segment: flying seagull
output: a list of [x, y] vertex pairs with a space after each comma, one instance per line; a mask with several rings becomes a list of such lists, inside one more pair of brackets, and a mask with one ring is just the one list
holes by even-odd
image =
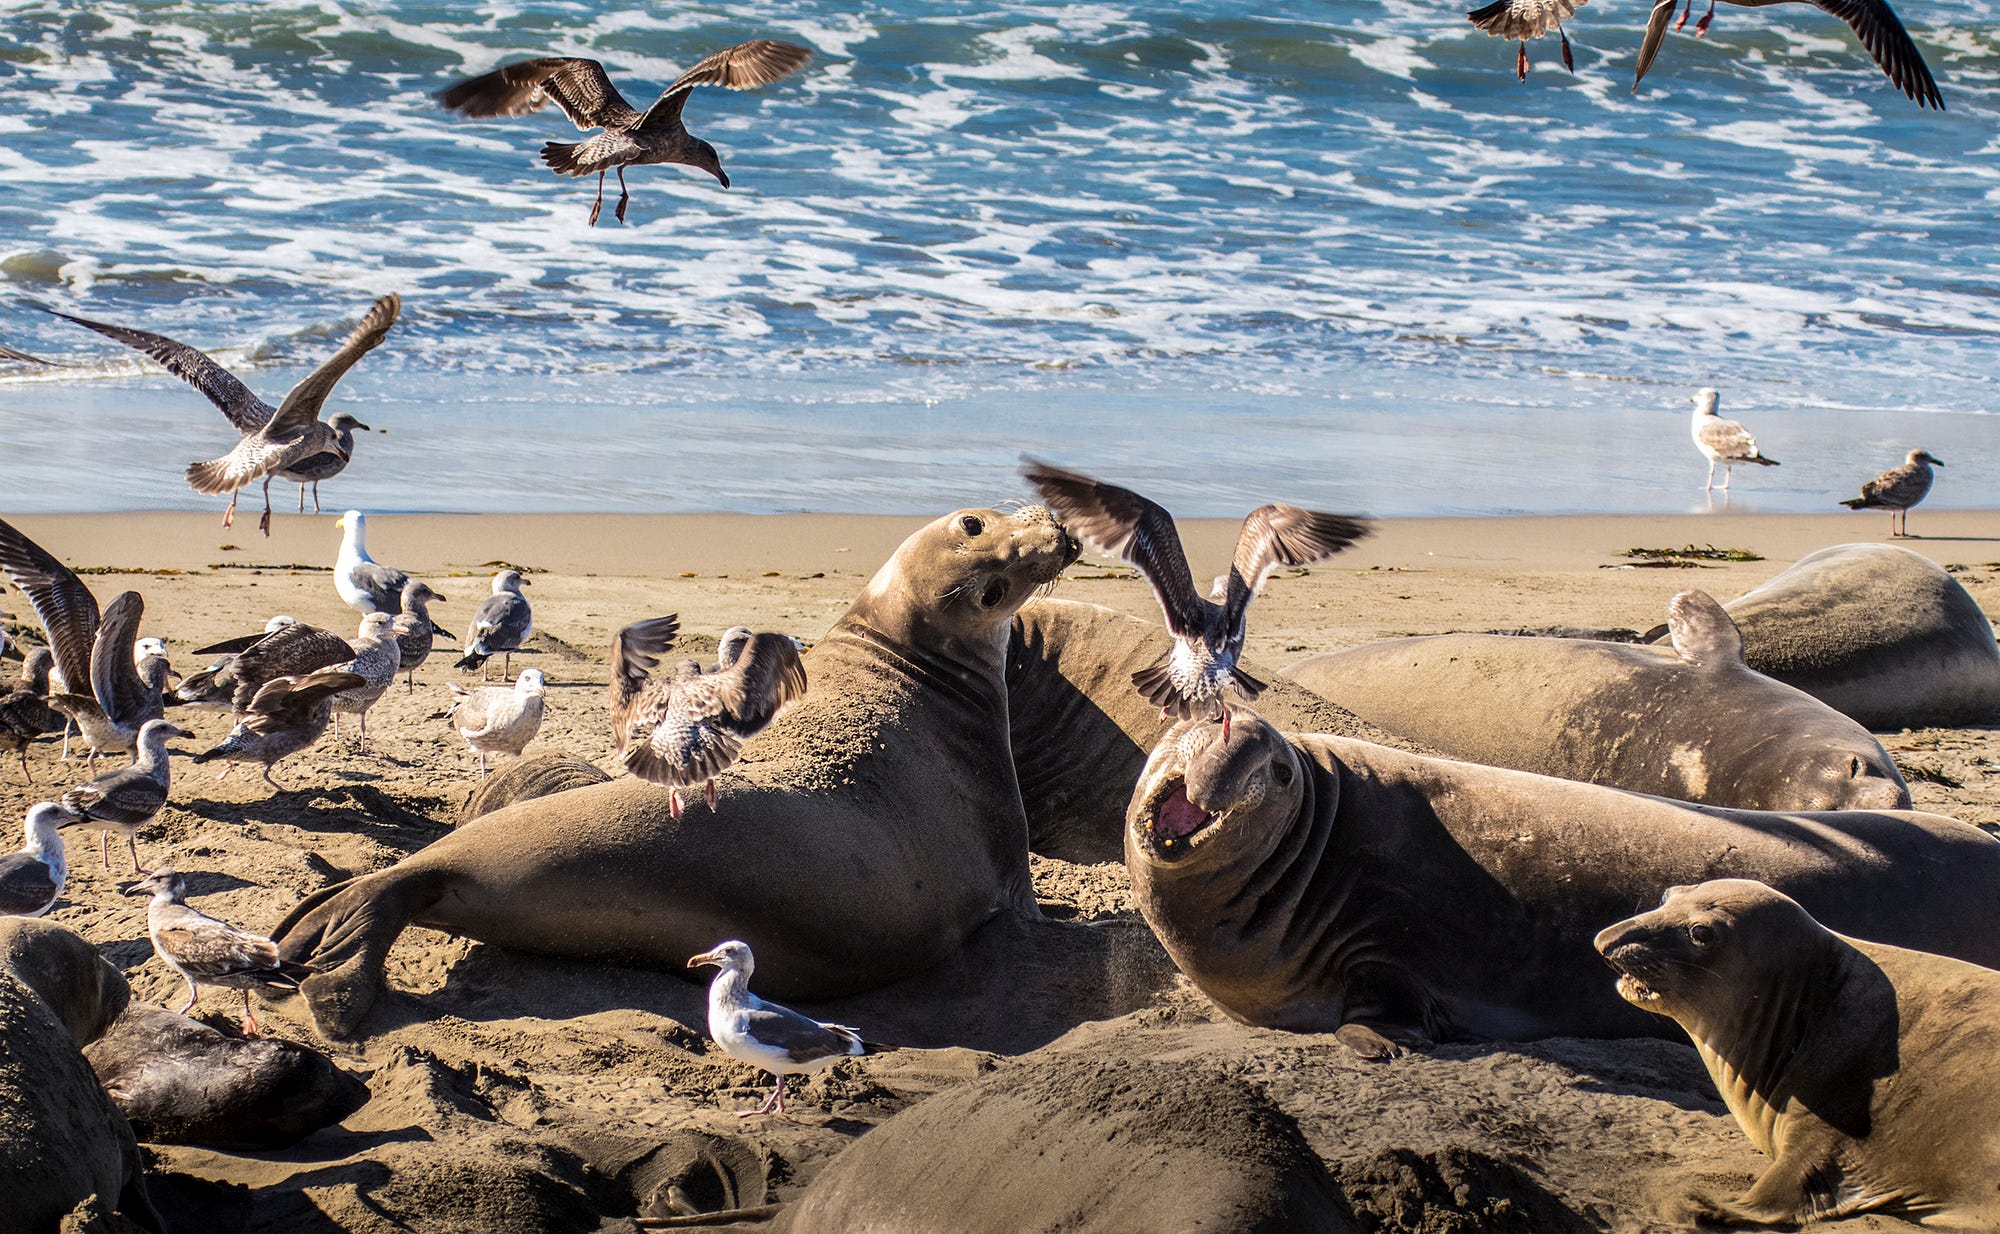
[[1144, 698], [1162, 708], [1162, 718], [1219, 718], [1227, 735], [1231, 713], [1222, 700], [1225, 685], [1254, 700], [1267, 686], [1237, 665], [1245, 641], [1248, 605], [1279, 566], [1305, 566], [1332, 556], [1371, 532], [1362, 519], [1279, 504], [1262, 505], [1245, 517], [1228, 574], [1216, 580], [1214, 599], [1204, 599], [1197, 591], [1171, 514], [1140, 494], [1028, 458], [1024, 473], [1068, 533], [1106, 554], [1124, 559], [1145, 575], [1162, 608], [1175, 645], [1159, 662], [1132, 675]]
[[594, 227], [601, 213], [605, 172], [616, 169], [621, 191], [613, 216], [623, 223], [630, 199], [623, 175], [626, 166], [678, 162], [710, 173], [726, 189], [731, 185], [713, 145], [689, 133], [682, 120], [683, 105], [694, 88], [711, 85], [742, 91], [770, 84], [802, 68], [811, 59], [811, 50], [792, 44], [759, 38], [711, 54], [681, 76], [643, 113], [632, 107], [611, 82], [601, 62], [587, 58], [543, 57], [511, 64], [445, 89], [434, 96], [445, 109], [470, 118], [515, 117], [532, 113], [553, 99], [580, 131], [604, 130], [576, 144], [549, 142], [542, 147], [542, 160], [556, 173], [579, 177], [595, 171], [599, 189], [588, 220]]

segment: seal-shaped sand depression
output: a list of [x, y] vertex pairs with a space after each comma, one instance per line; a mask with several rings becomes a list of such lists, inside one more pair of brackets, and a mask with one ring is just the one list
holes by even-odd
[[848, 611], [805, 657], [813, 691], [771, 726], [718, 785], [728, 828], [702, 815], [675, 820], [667, 791], [639, 780], [618, 780], [521, 802], [475, 819], [390, 869], [321, 891], [300, 904], [276, 933], [285, 955], [323, 970], [304, 985], [316, 1019], [330, 1032], [354, 1032], [381, 987], [383, 958], [406, 925], [418, 924], [522, 950], [675, 968], [718, 938], [749, 937], [757, 948], [760, 978], [774, 997], [789, 1001], [872, 990], [952, 956], [979, 925], [1005, 910], [1032, 911], [1026, 827], [1009, 752], [1004, 664], [1010, 621], [1020, 605], [1076, 558], [1077, 547], [1042, 507], [1017, 510], [968, 509], [938, 519], [908, 538]]
[[1216, 723], [1186, 722], [1162, 738], [1134, 795], [1126, 833], [1126, 857], [1140, 909], [1181, 971], [1233, 1017], [1260, 1026], [1333, 1032], [1363, 1055], [1379, 1057], [1438, 1040], [1515, 1040], [1557, 1036], [1661, 1036], [1663, 1024], [1620, 999], [1605, 980], [1591, 940], [1602, 925], [1652, 904], [1667, 887], [1720, 876], [1755, 877], [1796, 895], [1824, 920], [1855, 934], [1993, 965], [2000, 957], [2000, 841], [1950, 818], [1907, 812], [1771, 813], [1696, 806], [1526, 773], [1414, 756], [1338, 737], [1286, 735], [1245, 714], [1227, 740]]
[[2000, 1107], [1991, 1072], [1995, 1047], [2000, 1044], [2000, 973], [1956, 959], [1842, 936], [1819, 924], [1798, 902], [1756, 881], [1727, 879], [1671, 889], [1658, 908], [1606, 928], [1594, 943], [1618, 975], [1617, 990], [1638, 1007], [1675, 1020], [1688, 1032], [1739, 1127], [1772, 1162], [1748, 1193], [1733, 1202], [1692, 1196], [1690, 1217], [1731, 1225], [1796, 1225], [1878, 1209], [1899, 1210], [1931, 1227], [1990, 1231], [2000, 1224], [2000, 1142], [1993, 1134]]

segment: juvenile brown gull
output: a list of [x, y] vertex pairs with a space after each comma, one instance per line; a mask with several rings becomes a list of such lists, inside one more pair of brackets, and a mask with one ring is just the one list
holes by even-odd
[[306, 486], [311, 485], [315, 515], [321, 513], [318, 484], [339, 475], [352, 460], [354, 448], [354, 430], [371, 431], [369, 426], [350, 413], [341, 412], [334, 415], [327, 423], [335, 436], [331, 448], [318, 451], [278, 471], [279, 477], [300, 485], [299, 512], [304, 513]]
[[1175, 643], [1159, 662], [1132, 675], [1141, 694], [1167, 717], [1220, 719], [1227, 736], [1231, 715], [1222, 698], [1227, 685], [1253, 701], [1267, 686], [1237, 665], [1246, 635], [1248, 606], [1277, 568], [1309, 565], [1333, 555], [1371, 533], [1369, 524], [1361, 519], [1277, 504], [1259, 506], [1244, 519], [1229, 572], [1217, 580], [1214, 601], [1198, 594], [1172, 515], [1159, 505], [1132, 491], [1028, 458], [1025, 475], [1069, 534], [1138, 568], [1153, 589]]
[[545, 678], [540, 669], [525, 669], [512, 687], [492, 687], [470, 690], [455, 683], [448, 683], [455, 699], [445, 715], [456, 731], [479, 756], [481, 778], [487, 775], [489, 754], [503, 754], [517, 758], [542, 727], [545, 705]]
[[1933, 480], [1932, 468], [1945, 465], [1925, 451], [1920, 449], [1910, 451], [1904, 463], [1888, 470], [1862, 485], [1861, 497], [1840, 502], [1849, 509], [1881, 508], [1891, 511], [1892, 537], [1907, 537], [1907, 510], [1924, 500], [1931, 488]]
[[100, 621], [100, 609], [94, 595], [70, 569], [5, 521], [0, 519], [0, 570], [26, 595], [43, 628], [46, 641], [54, 657], [49, 682], [50, 692], [78, 691], [89, 687], [92, 651]]
[[747, 943], [730, 939], [688, 961], [689, 968], [710, 964], [720, 969], [709, 989], [708, 1028], [711, 1037], [728, 1057], [765, 1069], [776, 1078], [776, 1088], [760, 1108], [736, 1112], [739, 1118], [785, 1112], [785, 1092], [789, 1075], [821, 1072], [842, 1057], [863, 1055], [867, 1049], [856, 1028], [815, 1021], [785, 1007], [765, 1001], [747, 989], [754, 967], [754, 957]]
[[588, 220], [593, 227], [601, 214], [605, 171], [616, 169], [621, 191], [613, 216], [623, 223], [630, 199], [624, 178], [625, 166], [680, 163], [709, 172], [726, 190], [730, 183], [713, 145], [688, 133], [682, 119], [683, 106], [694, 87], [721, 86], [738, 91], [770, 84], [805, 66], [813, 53], [795, 44], [760, 39], [742, 43], [708, 55], [669, 86], [643, 114], [631, 106], [612, 83], [600, 61], [585, 58], [545, 57], [510, 64], [437, 93], [436, 98], [445, 109], [470, 118], [513, 117], [529, 114], [553, 99], [579, 130], [604, 130], [576, 144], [549, 142], [542, 149], [542, 159], [556, 173], [579, 177], [595, 171], [599, 189]]
[[147, 659], [144, 673], [135, 654], [137, 631], [144, 612], [144, 600], [137, 592], [127, 591], [115, 596], [104, 611], [91, 647], [89, 685], [91, 692], [51, 692], [48, 705], [70, 717], [89, 750], [89, 766], [104, 754], [135, 751], [138, 733], [148, 721], [163, 717], [168, 664], [162, 656]]
[[41, 916], [53, 906], [60, 894], [68, 872], [64, 842], [59, 829], [77, 822], [76, 818], [56, 803], [43, 802], [30, 806], [25, 819], [25, 843], [21, 849], [0, 858], [0, 916]]
[[189, 997], [178, 1013], [187, 1016], [197, 1004], [200, 984], [239, 989], [243, 996], [245, 1035], [258, 1033], [248, 994], [252, 988], [298, 989], [299, 982], [316, 971], [308, 966], [281, 959], [272, 940], [193, 909], [185, 905], [186, 884], [180, 872], [163, 868], [122, 891], [125, 896], [149, 895], [148, 932], [156, 954], [187, 981]]
[[326, 630], [288, 619], [242, 651], [221, 659], [208, 670], [189, 676], [175, 693], [181, 701], [210, 709], [244, 713], [261, 685], [280, 677], [298, 676], [352, 660], [356, 651], [343, 637]]
[[191, 758], [196, 765], [220, 758], [227, 762], [217, 781], [225, 779], [237, 760], [261, 762], [265, 781], [282, 792], [283, 788], [272, 775], [272, 767], [282, 759], [310, 747], [325, 733], [331, 718], [334, 694], [367, 684], [358, 674], [324, 668], [302, 677], [286, 676], [267, 681], [258, 687], [231, 733], [220, 744]]
[[19, 755], [24, 781], [34, 783], [26, 752], [29, 745], [39, 737], [64, 733], [68, 719], [48, 705], [49, 675], [54, 662], [52, 653], [46, 648], [36, 648], [26, 656], [20, 676], [13, 688], [0, 698], [0, 750], [10, 751]]
[[431, 654], [436, 636], [454, 637], [433, 621], [428, 612], [429, 602], [444, 602], [444, 598], [423, 582], [412, 580], [405, 584], [401, 597], [402, 612], [395, 616], [391, 626], [398, 645], [400, 670], [405, 674], [407, 691], [414, 692], [414, 672]]
[[362, 678], [362, 684], [334, 695], [332, 706], [334, 734], [338, 738], [340, 714], [356, 715], [359, 730], [356, 749], [363, 754], [367, 751], [366, 714], [393, 683], [400, 666], [398, 643], [392, 626], [393, 618], [386, 612], [369, 613], [362, 619], [353, 659], [336, 667]]
[[393, 615], [402, 612], [401, 595], [409, 580], [404, 571], [379, 564], [370, 557], [366, 544], [366, 516], [360, 512], [349, 509], [334, 525], [344, 533], [334, 568], [333, 582], [342, 600], [362, 613], [385, 612]]
[[1690, 398], [1695, 405], [1691, 423], [1692, 439], [1709, 463], [1705, 492], [1713, 489], [1713, 474], [1717, 463], [1721, 463], [1725, 471], [1724, 491], [1728, 490], [1734, 464], [1751, 464], [1776, 467], [1778, 461], [1762, 455], [1755, 439], [1741, 423], [1718, 416], [1719, 391], [1706, 387]]
[[494, 576], [491, 593], [474, 613], [464, 641], [466, 650], [454, 666], [459, 669], [482, 668], [482, 681], [489, 679], [484, 665], [492, 655], [503, 654], [502, 681], [508, 680], [511, 670], [511, 653], [521, 647], [532, 633], [532, 610], [520, 589], [532, 582], [513, 569], [504, 569]]
[[141, 872], [135, 841], [140, 829], [155, 818], [166, 803], [171, 787], [170, 756], [165, 744], [171, 738], [191, 738], [196, 734], [158, 718], [143, 727], [137, 739], [138, 755], [133, 764], [94, 778], [66, 792], [60, 801], [64, 809], [81, 818], [80, 826], [99, 831], [101, 863], [109, 870], [108, 847], [111, 831], [118, 831], [127, 837], [134, 874]]

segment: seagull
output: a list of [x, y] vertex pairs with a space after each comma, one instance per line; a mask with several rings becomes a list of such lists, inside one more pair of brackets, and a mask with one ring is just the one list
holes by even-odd
[[1923, 449], [1909, 451], [1905, 463], [1888, 470], [1862, 485], [1861, 498], [1844, 500], [1840, 504], [1851, 509], [1882, 508], [1890, 511], [1892, 523], [1891, 537], [1907, 537], [1907, 510], [1925, 499], [1933, 483], [1932, 468], [1945, 465]]
[[1478, 28], [1491, 35], [1520, 42], [1516, 67], [1518, 77], [1525, 82], [1529, 64], [1526, 41], [1543, 37], [1552, 27], [1559, 34], [1561, 58], [1565, 69], [1574, 74], [1574, 61], [1571, 46], [1561, 25], [1589, 0], [1496, 0], [1468, 14], [1468, 19]]
[[58, 829], [78, 821], [57, 803], [43, 802], [30, 807], [25, 818], [26, 841], [20, 850], [0, 858], [0, 916], [38, 917], [46, 913], [59, 897], [68, 872], [65, 848]]
[[27, 758], [27, 747], [38, 737], [65, 732], [68, 719], [47, 704], [50, 672], [54, 662], [52, 653], [46, 648], [36, 648], [26, 656], [19, 679], [11, 691], [0, 698], [0, 749], [9, 749], [19, 754], [24, 781], [34, 783]]
[[332, 445], [277, 471], [280, 478], [300, 485], [299, 512], [303, 515], [307, 485], [311, 485], [315, 515], [322, 513], [317, 485], [340, 474], [352, 460], [355, 430], [372, 431], [369, 426], [350, 413], [340, 411], [326, 423], [333, 434]]
[[345, 532], [334, 568], [334, 585], [342, 600], [362, 613], [385, 612], [393, 615], [401, 612], [401, 595], [409, 580], [406, 572], [376, 563], [369, 555], [366, 546], [366, 518], [362, 513], [349, 509], [334, 525]]
[[260, 632], [236, 636], [195, 650], [192, 654], [199, 656], [212, 655], [231, 655], [239, 653], [256, 644], [268, 635], [285, 626], [296, 624], [296, 620], [289, 615], [279, 614], [270, 618]]
[[400, 599], [402, 610], [393, 620], [392, 627], [398, 645], [400, 670], [406, 674], [407, 691], [414, 692], [414, 672], [431, 654], [436, 636], [454, 637], [433, 621], [428, 612], [428, 604], [433, 601], [444, 602], [444, 598], [422, 582], [413, 580], [404, 585]]
[[287, 619], [247, 648], [186, 679], [175, 693], [181, 701], [209, 709], [231, 711], [241, 718], [261, 686], [280, 677], [298, 676], [351, 661], [357, 652], [345, 639], [327, 630]]
[[156, 954], [188, 983], [189, 997], [177, 1014], [188, 1015], [196, 1005], [201, 984], [239, 989], [243, 993], [245, 1034], [255, 1036], [259, 1030], [251, 1010], [249, 992], [253, 987], [295, 989], [315, 968], [282, 959], [272, 940], [192, 909], [185, 904], [185, 877], [171, 869], [162, 869], [122, 890], [125, 896], [149, 895], [148, 932]]
[[400, 313], [400, 298], [393, 294], [378, 299], [337, 352], [292, 390], [275, 410], [203, 352], [160, 335], [59, 313], [54, 314], [148, 354], [210, 399], [242, 435], [237, 445], [221, 458], [189, 465], [186, 474], [190, 485], [203, 494], [231, 494], [222, 526], [232, 526], [239, 491], [263, 477], [265, 506], [259, 529], [268, 537], [272, 513], [269, 498], [270, 478], [324, 451], [341, 451], [339, 432], [317, 418], [324, 403], [342, 377], [364, 355], [382, 342]]
[[137, 630], [145, 609], [142, 596], [129, 590], [114, 597], [104, 610], [91, 648], [89, 682], [91, 693], [51, 692], [48, 705], [70, 717], [89, 749], [87, 766], [92, 766], [102, 754], [135, 751], [139, 732], [147, 722], [164, 716], [163, 695], [169, 668], [163, 656], [147, 659], [147, 673], [142, 675], [135, 652]]
[[616, 168], [621, 191], [613, 216], [623, 223], [630, 199], [624, 178], [625, 166], [678, 162], [710, 173], [726, 190], [731, 185], [713, 145], [688, 133], [682, 119], [683, 107], [694, 87], [716, 85], [739, 91], [768, 85], [802, 68], [812, 57], [808, 48], [759, 38], [708, 55], [669, 86], [643, 114], [631, 106], [611, 82], [601, 62], [586, 58], [544, 57], [513, 63], [440, 91], [435, 97], [445, 109], [469, 118], [514, 117], [531, 114], [553, 99], [580, 131], [604, 130], [577, 144], [550, 142], [542, 147], [542, 160], [556, 173], [579, 177], [596, 171], [599, 190], [588, 221], [594, 227], [601, 213], [605, 172]]
[[1725, 470], [1724, 492], [1728, 490], [1733, 468], [1737, 464], [1779, 465], [1778, 461], [1762, 455], [1755, 439], [1741, 423], [1718, 416], [1719, 391], [1705, 387], [1690, 398], [1695, 405], [1691, 426], [1692, 440], [1710, 462], [1705, 492], [1713, 489], [1713, 473], [1718, 462]]
[[765, 1001], [749, 991], [748, 982], [755, 966], [751, 948], [742, 941], [730, 940], [688, 960], [688, 968], [711, 964], [720, 970], [709, 988], [708, 1033], [727, 1056], [769, 1071], [778, 1081], [771, 1095], [759, 1109], [738, 1111], [738, 1118], [785, 1112], [784, 1096], [789, 1074], [810, 1074], [828, 1068], [841, 1057], [864, 1055], [866, 1047], [856, 1028], [818, 1022], [782, 1006]]
[[614, 674], [611, 689], [614, 735], [623, 765], [638, 777], [670, 788], [670, 814], [678, 820], [685, 811], [680, 788], [702, 782], [704, 800], [712, 813], [716, 807], [715, 779], [738, 760], [743, 745], [807, 692], [807, 676], [796, 644], [788, 636], [734, 627], [723, 635], [715, 667], [705, 670], [696, 660], [683, 659], [669, 675], [655, 678], [650, 674], [677, 634], [678, 618], [668, 615], [621, 629], [613, 643]]
[[[74, 572], [5, 521], [0, 519], [0, 570], [27, 596], [36, 613], [54, 658], [49, 680], [49, 693], [63, 693], [90, 688], [92, 650], [101, 619], [97, 599]], [[67, 759], [68, 723], [66, 719], [64, 755]]]
[[273, 764], [314, 744], [324, 733], [330, 721], [333, 695], [366, 684], [357, 674], [323, 668], [302, 677], [282, 676], [259, 685], [232, 732], [219, 744], [191, 758], [198, 765], [221, 757], [227, 765], [216, 781], [225, 779], [238, 759], [263, 763], [263, 777], [274, 789], [285, 790], [271, 775]]
[[97, 777], [66, 792], [60, 801], [65, 810], [79, 817], [81, 826], [100, 831], [100, 852], [103, 868], [109, 871], [108, 846], [111, 831], [122, 832], [128, 840], [134, 874], [142, 873], [136, 849], [136, 836], [142, 827], [153, 820], [165, 805], [171, 786], [170, 757], [165, 743], [171, 738], [192, 738], [195, 734], [159, 718], [145, 723], [137, 739], [138, 757], [132, 765]]
[[489, 680], [483, 664], [494, 654], [504, 655], [502, 681], [506, 681], [511, 670], [511, 652], [520, 648], [533, 632], [531, 607], [520, 589], [532, 582], [513, 569], [503, 569], [494, 576], [491, 594], [474, 613], [464, 641], [466, 650], [454, 666], [460, 670], [482, 667], [482, 681]]
[[336, 694], [333, 699], [332, 710], [335, 738], [339, 733], [339, 715], [356, 714], [359, 727], [357, 752], [366, 753], [366, 714], [392, 684], [400, 666], [398, 642], [392, 627], [393, 619], [388, 613], [376, 612], [362, 618], [353, 659], [336, 667], [343, 671], [361, 677], [362, 684]]
[[488, 754], [506, 754], [517, 758], [539, 730], [544, 717], [545, 681], [541, 669], [525, 669], [511, 688], [486, 687], [473, 692], [455, 683], [447, 683], [455, 699], [445, 715], [459, 734], [479, 756], [481, 777], [486, 777]]
[[1025, 474], [1068, 533], [1104, 553], [1128, 561], [1144, 574], [1162, 608], [1175, 645], [1159, 662], [1133, 674], [1133, 681], [1147, 701], [1161, 707], [1161, 718], [1219, 718], [1227, 737], [1231, 712], [1222, 700], [1225, 684], [1254, 701], [1267, 686], [1237, 665], [1246, 637], [1247, 608], [1276, 568], [1304, 566], [1328, 558], [1371, 533], [1365, 520], [1275, 503], [1258, 507], [1244, 519], [1229, 573], [1217, 579], [1212, 601], [1198, 595], [1173, 518], [1164, 508], [1134, 492], [1028, 458]]

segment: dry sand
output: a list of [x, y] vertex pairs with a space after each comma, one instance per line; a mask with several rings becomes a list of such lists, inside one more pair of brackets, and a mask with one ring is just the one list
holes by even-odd
[[[1328, 1041], [1227, 1024], [1166, 967], [1132, 908], [1123, 868], [1036, 860], [1038, 888], [1049, 915], [1117, 932], [1131, 964], [1111, 1003], [1132, 1014], [1080, 1026], [1070, 1000], [1030, 965], [1012, 989], [974, 991], [965, 1007], [899, 1007], [877, 998], [830, 1008], [879, 1039], [924, 1045], [847, 1063], [804, 1086], [794, 1118], [740, 1123], [729, 1112], [759, 1100], [766, 1077], [708, 1051], [699, 988], [668, 975], [521, 957], [419, 929], [404, 936], [370, 1038], [328, 1049], [368, 1077], [375, 1099], [347, 1121], [282, 1154], [237, 1155], [182, 1148], [151, 1149], [161, 1198], [185, 1230], [626, 1230], [675, 1180], [703, 1206], [789, 1200], [852, 1138], [922, 1097], [1006, 1066], [1004, 1055], [1062, 1036], [1053, 1049], [1147, 1058], [1199, 1057], [1261, 1085], [1292, 1117], [1348, 1193], [1359, 1228], [1418, 1231], [1658, 1228], [1673, 1192], [1695, 1175], [1721, 1191], [1744, 1185], [1762, 1163], [1716, 1102], [1691, 1049], [1672, 1044], [1560, 1042], [1445, 1050], [1381, 1067], [1357, 1063]], [[537, 634], [516, 667], [540, 666], [550, 678], [549, 718], [533, 750], [565, 749], [607, 765], [603, 655], [615, 627], [674, 611], [703, 647], [736, 622], [817, 637], [919, 518], [802, 516], [514, 517], [382, 516], [369, 523], [373, 556], [425, 578], [450, 599], [433, 614], [460, 631], [500, 562], [532, 572]], [[1675, 590], [1697, 585], [1727, 600], [1827, 544], [1881, 538], [1882, 518], [1832, 514], [1395, 521], [1331, 564], [1273, 582], [1255, 612], [1251, 653], [1267, 664], [1390, 635], [1560, 625], [1651, 627]], [[476, 775], [476, 759], [441, 721], [452, 654], [443, 642], [410, 694], [393, 690], [371, 715], [372, 758], [352, 754], [349, 733], [279, 767], [289, 791], [275, 795], [250, 772], [216, 785], [205, 770], [179, 763], [171, 805], [141, 842], [142, 859], [183, 869], [198, 907], [252, 927], [270, 928], [298, 898], [330, 881], [384, 866], [445, 833]], [[358, 618], [335, 597], [325, 568], [339, 544], [332, 511], [319, 518], [280, 515], [271, 541], [204, 513], [9, 518], [76, 568], [102, 599], [131, 587], [147, 596], [146, 633], [166, 636], [179, 670], [198, 668], [185, 650], [255, 628], [277, 611], [351, 634]], [[71, 841], [72, 882], [54, 915], [129, 969], [138, 998], [177, 1007], [183, 987], [149, 952], [141, 903], [118, 898], [122, 853], [106, 874], [86, 837]], [[2000, 825], [2000, 785], [1988, 730], [1927, 730], [1884, 735], [1922, 808]], [[1990, 614], [2000, 610], [2000, 512], [1920, 511], [1912, 547], [1950, 567]], [[1157, 612], [1140, 581], [1086, 559], [1058, 593], [1143, 614]], [[1716, 544], [1764, 558], [1689, 569], [1619, 569], [1622, 549]], [[0, 765], [0, 817], [18, 820], [60, 771], [47, 745], [32, 754], [39, 790]], [[1196, 571], [1224, 565], [1234, 526], [1208, 521], [1187, 527]], [[269, 1005], [271, 1032], [317, 1041], [297, 1000]], [[227, 730], [224, 716], [181, 711], [201, 747]], [[0, 619], [34, 628], [21, 596], [0, 594]], [[218, 1023], [234, 1023], [229, 995], [204, 997]]]

